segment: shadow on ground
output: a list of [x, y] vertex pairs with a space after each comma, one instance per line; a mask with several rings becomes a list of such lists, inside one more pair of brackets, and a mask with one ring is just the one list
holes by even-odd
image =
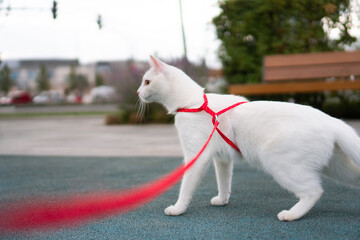
[[[289, 223], [279, 222], [276, 216], [279, 211], [289, 208], [296, 202], [295, 197], [278, 186], [269, 176], [250, 167], [246, 164], [238, 163], [234, 169], [233, 188], [232, 195], [229, 205], [225, 207], [214, 207], [210, 205], [210, 200], [216, 193], [216, 181], [212, 168], [208, 173], [199, 188], [187, 212], [183, 216], [172, 217], [166, 216], [163, 212], [164, 208], [176, 202], [179, 184], [162, 196], [149, 204], [135, 211], [125, 214], [112, 217], [77, 227], [42, 233], [33, 233], [25, 235], [0, 235], [0, 239], [360, 239], [360, 190], [336, 184], [324, 178], [324, 185], [325, 193], [320, 201], [309, 214], [299, 221]], [[97, 190], [128, 188], [154, 179], [168, 172], [181, 164], [181, 159], [176, 157], [143, 157], [139, 158], [131, 157], [94, 157], [90, 158], [76, 157], [39, 157], [17, 156], [0, 156], [0, 209], [15, 199], [37, 196], [55, 196], [59, 194]]]

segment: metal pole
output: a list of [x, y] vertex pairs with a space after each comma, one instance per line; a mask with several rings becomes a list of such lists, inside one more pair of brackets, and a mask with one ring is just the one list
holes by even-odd
[[186, 41], [184, 27], [183, 21], [182, 6], [181, 0], [179, 0], [180, 11], [181, 23], [182, 33], [183, 39], [184, 55], [185, 59], [187, 59], [187, 52]]

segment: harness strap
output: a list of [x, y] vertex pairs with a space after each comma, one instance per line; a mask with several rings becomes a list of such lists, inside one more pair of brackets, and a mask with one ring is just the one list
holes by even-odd
[[240, 149], [235, 145], [235, 143], [230, 140], [218, 127], [219, 120], [218, 117], [222, 114], [242, 104], [247, 103], [246, 101], [236, 103], [226, 108], [221, 110], [222, 111], [215, 112], [211, 109], [208, 106], [208, 100], [206, 94], [203, 95], [204, 101], [204, 102], [199, 108], [195, 108], [187, 109], [186, 108], [178, 109], [177, 112], [199, 112], [204, 111], [211, 115], [212, 117], [212, 122], [216, 129], [219, 134], [224, 140], [226, 142], [232, 147], [236, 150], [241, 153]]

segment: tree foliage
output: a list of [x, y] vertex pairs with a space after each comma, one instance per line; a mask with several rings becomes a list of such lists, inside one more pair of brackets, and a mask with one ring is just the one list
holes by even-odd
[[79, 94], [83, 94], [86, 89], [89, 88], [89, 82], [87, 76], [83, 74], [78, 74], [76, 80], [76, 89], [81, 93]]
[[10, 89], [13, 85], [14, 84], [13, 80], [11, 76], [11, 71], [7, 64], [6, 63], [2, 69], [1, 68], [0, 75], [0, 91], [1, 91], [5, 94], [7, 94]]
[[69, 87], [67, 87], [71, 90], [75, 90], [76, 88], [76, 81], [77, 77], [76, 70], [75, 66], [72, 65], [70, 69], [70, 71], [68, 77], [68, 83]]
[[99, 86], [105, 85], [104, 77], [100, 74], [98, 72], [95, 77], [95, 85], [96, 87]]
[[[261, 79], [262, 60], [264, 55], [330, 51], [343, 49], [344, 45], [351, 45], [356, 39], [350, 35], [349, 30], [351, 26], [350, 9], [350, 0], [231, 0], [220, 1], [219, 5], [222, 10], [222, 12], [212, 20], [216, 27], [218, 37], [222, 42], [219, 52], [219, 56], [223, 64], [224, 76], [232, 83], [259, 82]], [[332, 41], [329, 37], [330, 29], [338, 28], [340, 31], [340, 38]]]
[[68, 77], [68, 90], [77, 91], [81, 96], [85, 90], [89, 87], [89, 83], [88, 79], [85, 75], [81, 74], [77, 74], [75, 66], [71, 66], [70, 71]]
[[48, 73], [45, 65], [43, 63], [40, 67], [40, 71], [39, 72], [36, 80], [37, 82], [37, 87], [39, 91], [45, 91], [50, 89], [50, 84], [48, 76]]

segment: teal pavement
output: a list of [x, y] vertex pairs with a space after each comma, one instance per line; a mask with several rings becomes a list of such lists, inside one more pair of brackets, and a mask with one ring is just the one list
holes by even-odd
[[[234, 170], [232, 195], [229, 204], [224, 207], [215, 207], [210, 205], [210, 199], [217, 194], [216, 180], [213, 169], [210, 169], [200, 185], [186, 213], [180, 216], [172, 217], [164, 215], [164, 208], [176, 202], [179, 189], [179, 184], [159, 198], [135, 211], [121, 215], [117, 215], [80, 226], [53, 231], [22, 234], [0, 234], [0, 239], [170, 239], [330, 239], [360, 239], [360, 189], [351, 188], [326, 179], [323, 184], [325, 192], [318, 204], [302, 219], [294, 222], [280, 222], [277, 218], [277, 213], [284, 209], [289, 209], [296, 201], [296, 197], [284, 190], [267, 175], [243, 163], [237, 163]], [[4, 209], [12, 201], [36, 196], [53, 197], [64, 194], [128, 188], [147, 182], [165, 174], [182, 163], [181, 158], [171, 157], [93, 157], [89, 158], [81, 157], [40, 157], [18, 156], [0, 156], [0, 209]]]

